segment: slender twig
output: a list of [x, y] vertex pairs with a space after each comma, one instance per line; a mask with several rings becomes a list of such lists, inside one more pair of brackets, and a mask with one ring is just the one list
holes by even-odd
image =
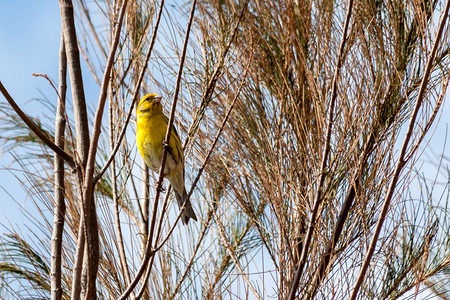
[[[172, 129], [175, 117], [176, 106], [177, 104], [179, 92], [181, 85], [182, 72], [183, 70], [190, 33], [190, 30], [195, 12], [196, 0], [193, 0], [191, 8], [190, 17], [187, 27], [180, 63], [177, 79], [176, 86], [174, 93], [172, 104], [171, 111], [167, 127], [166, 135], [163, 143], [164, 147], [162, 155], [161, 166], [159, 173], [156, 190], [157, 190], [154, 203], [152, 218], [149, 234], [150, 246], [155, 226], [159, 195], [162, 188], [162, 184], [164, 177], [164, 172]], [[180, 211], [183, 211], [183, 208], [180, 208]]]
[[[88, 161], [89, 163], [86, 169], [86, 174], [85, 178], [91, 177], [90, 181], [94, 181], [92, 179], [93, 172], [95, 161], [95, 157], [97, 148], [98, 140], [101, 130], [101, 123], [103, 115], [104, 107], [106, 101], [107, 95], [108, 86], [110, 81], [111, 76], [111, 72], [114, 62], [115, 56], [115, 52], [119, 43], [121, 27], [127, 4], [127, 0], [125, 0], [122, 4], [121, 12], [119, 16], [115, 30], [115, 34], [105, 69], [99, 96], [98, 107], [95, 115], [94, 122], [94, 129], [91, 141]], [[89, 176], [90, 172], [92, 175]]]
[[227, 249], [228, 253], [237, 269], [239, 273], [244, 279], [248, 286], [250, 288], [254, 295], [256, 299], [262, 299], [260, 295], [258, 293], [255, 288], [251, 283], [246, 274], [242, 268], [239, 261], [238, 257], [237, 257], [233, 246], [230, 242], [226, 236], [225, 229], [220, 219], [217, 215], [216, 211], [213, 210], [214, 219], [215, 219], [222, 242], [223, 246]]
[[85, 1], [78, 1], [81, 6], [81, 11], [82, 11], [92, 35], [94, 38], [98, 48], [100, 51], [103, 57], [103, 59], [107, 59], [107, 53], [95, 29], [94, 25], [90, 16], [89, 10], [87, 9], [85, 5]]
[[[168, 241], [166, 240], [161, 242], [160, 247], [157, 246], [152, 249], [152, 254], [149, 261], [147, 269], [144, 275], [143, 283], [141, 288], [138, 292], [137, 296], [138, 300], [148, 288], [147, 284], [152, 268], [155, 257], [156, 252], [158, 252], [163, 245]], [[157, 236], [154, 243], [158, 242], [160, 235], [160, 228], [162, 225], [163, 218], [167, 209], [168, 205], [168, 200], [171, 190], [170, 186], [164, 198], [163, 204], [164, 203], [163, 207], [161, 211], [157, 232]], [[184, 208], [184, 204], [180, 209], [179, 213], [177, 217], [174, 222], [174, 225], [170, 229], [166, 237], [168, 239], [171, 235], [182, 215]], [[146, 249], [144, 244], [143, 252]]]
[[177, 285], [171, 295], [168, 299], [174, 299], [175, 297], [178, 293], [181, 287], [181, 286], [187, 275], [194, 262], [194, 260], [196, 256], [204, 237], [206, 236], [206, 233], [210, 226], [213, 215], [213, 211], [214, 210], [210, 209], [207, 214], [206, 218], [206, 222], [202, 224], [204, 226], [203, 227], [200, 233], [196, 246], [184, 271], [182, 275], [178, 281]]
[[211, 146], [205, 158], [201, 167], [198, 172], [198, 173], [191, 186], [191, 188], [187, 196], [189, 200], [201, 176], [203, 171], [206, 166], [213, 151], [218, 141], [231, 113], [238, 98], [246, 81], [246, 76], [252, 61], [253, 61], [253, 54], [249, 60], [244, 73], [243, 79], [233, 100], [226, 114]]
[[319, 173], [319, 180], [316, 195], [314, 201], [314, 206], [312, 211], [306, 236], [304, 240], [304, 244], [297, 269], [289, 292], [289, 299], [294, 300], [299, 284], [299, 281], [303, 271], [312, 238], [317, 216], [319, 212], [319, 208], [322, 201], [322, 188], [325, 180], [328, 157], [330, 146], [331, 133], [334, 120], [334, 108], [337, 96], [337, 84], [344, 57], [344, 50], [347, 39], [347, 34], [353, 7], [353, 1], [351, 0], [348, 3], [347, 11], [338, 54], [336, 67], [333, 78], [331, 90], [331, 98], [328, 110], [328, 120], [325, 143], [323, 152], [321, 165]]
[[141, 256], [143, 256], [145, 249], [146, 240], [148, 236], [149, 225], [149, 221], [148, 216], [149, 218], [150, 188], [150, 178], [149, 169], [142, 158], [141, 163], [143, 164], [141, 173], [142, 175], [142, 186], [143, 188], [142, 201], [143, 202], [139, 201], [138, 206], [141, 213], [142, 219], [140, 226], [140, 232], [143, 238], [141, 240]]
[[[63, 290], [61, 284], [62, 241], [64, 226], [64, 220], [66, 209], [64, 194], [65, 193], [64, 180], [64, 161], [59, 155], [55, 153], [54, 160], [54, 216], [51, 246], [51, 300], [58, 300], [62, 299]], [[55, 144], [59, 147], [64, 148], [64, 134], [66, 121], [64, 111], [67, 86], [67, 60], [65, 52], [64, 39], [62, 34], [59, 56], [59, 81], [58, 102], [55, 120]]]
[[[142, 169], [141, 167], [142, 181], [142, 190], [143, 188], [142, 198], [139, 198], [138, 205], [142, 217], [142, 221], [140, 224], [141, 244], [140, 242], [141, 248], [140, 253], [143, 258], [145, 251], [145, 247], [149, 232], [148, 233], [149, 227], [149, 220], [150, 198], [150, 177], [149, 168], [145, 162], [144, 158], [141, 156], [141, 161]], [[144, 285], [143, 290], [148, 290], [147, 285]], [[138, 298], [142, 297], [138, 293]], [[136, 104], [136, 112], [137, 110], [137, 102]], [[167, 193], [166, 197], [169, 195]]]
[[311, 283], [308, 288], [307, 292], [308, 298], [313, 298], [315, 294], [320, 282], [324, 277], [329, 267], [334, 250], [344, 227], [344, 224], [351, 209], [356, 194], [356, 190], [360, 184], [361, 174], [371, 151], [372, 151], [374, 142], [375, 141], [373, 132], [371, 133], [366, 144], [358, 162], [358, 167], [354, 175], [344, 200], [332, 234], [329, 242], [322, 256]]
[[75, 168], [75, 164], [74, 160], [71, 155], [64, 151], [64, 149], [55, 144], [52, 140], [48, 138], [36, 124], [28, 117], [26, 113], [22, 111], [3, 85], [0, 80], [0, 90], [3, 95], [7, 101], [11, 106], [17, 114], [24, 122], [33, 133], [45, 144], [49, 147], [58, 155], [63, 158], [70, 167]]
[[[230, 265], [230, 260], [232, 259], [230, 255], [222, 255], [222, 261], [219, 268], [214, 272], [215, 277], [213, 281], [209, 285], [208, 290], [204, 299], [215, 299], [211, 296], [216, 285], [223, 279], [223, 275], [226, 270]], [[245, 237], [246, 237], [248, 232], [252, 227], [254, 223], [254, 219], [248, 219], [245, 224], [242, 228], [242, 230], [239, 235], [235, 238], [234, 242], [234, 246], [236, 249], [241, 247], [241, 243], [243, 242]], [[210, 202], [210, 206], [218, 206], [218, 202], [214, 203]], [[262, 210], [258, 210], [257, 215], [262, 212]], [[264, 208], [264, 206], [260, 206], [259, 208]], [[214, 212], [214, 208], [212, 211]]]
[[[119, 199], [117, 189], [117, 177], [115, 164], [115, 160], [113, 160], [111, 168], [111, 180], [114, 209], [115, 226], [117, 237], [117, 242], [119, 258], [121, 264], [122, 272], [124, 275], [127, 286], [130, 282], [130, 275], [125, 252], [122, 232], [120, 219], [119, 208]], [[114, 146], [114, 124], [113, 103], [111, 98], [109, 104], [109, 124], [110, 130], [109, 134], [110, 138], [110, 145], [111, 151]]]
[[[55, 85], [46, 74], [33, 73], [32, 75], [35, 77], [41, 77], [47, 80], [48, 82], [54, 90], [57, 95], [58, 99], [60, 100], [61, 97], [59, 92]], [[71, 122], [66, 122], [66, 124], [69, 136], [70, 136], [70, 142], [74, 144], [75, 142], [73, 135], [72, 130], [70, 123]], [[64, 120], [69, 120], [69, 118], [67, 114], [65, 102], [61, 104], [63, 105], [62, 109], [63, 117], [66, 119]], [[66, 74], [67, 72], [67, 66], [66, 68]], [[66, 141], [69, 139], [65, 138]], [[66, 63], [67, 61], [67, 56], [66, 58]]]
[[239, 26], [245, 14], [249, 1], [250, 0], [246, 0], [241, 9], [239, 13], [238, 18], [235, 24], [230, 38], [228, 42], [220, 53], [220, 56], [216, 65], [214, 71], [209, 80], [204, 93], [199, 107], [196, 112], [196, 116], [194, 117], [194, 121], [188, 130], [188, 136], [184, 142], [184, 146], [186, 146], [194, 135], [194, 133], [202, 120], [205, 111], [211, 98], [216, 85], [218, 79], [221, 73], [223, 67], [225, 63], [225, 59], [238, 32]]
[[[151, 271], [155, 257], [154, 254], [161, 249], [157, 247], [154, 247], [146, 272], [143, 281], [146, 284], [143, 284], [137, 295], [139, 299], [143, 294], [147, 288], [147, 284]], [[161, 212], [158, 226], [157, 231], [157, 236], [154, 243], [157, 243], [159, 239], [163, 220], [168, 206], [169, 201], [168, 200], [172, 189], [170, 185], [166, 193]], [[177, 217], [174, 222], [174, 225], [170, 229], [167, 235], [167, 239], [169, 238], [173, 231], [176, 225], [180, 219], [184, 209], [185, 202], [182, 207], [180, 207], [179, 213]], [[145, 249], [146, 244], [144, 244], [143, 253], [145, 253]], [[161, 244], [163, 245], [167, 240], [164, 240]]]
[[416, 142], [413, 146], [409, 152], [408, 156], [404, 159], [407, 161], [413, 156], [417, 149], [418, 148], [428, 132], [436, 117], [444, 100], [448, 86], [450, 78], [450, 76], [447, 76], [447, 78], [443, 80], [443, 82], [441, 88], [442, 90], [440, 95], [436, 101], [435, 106], [432, 113], [424, 127], [421, 131], [421, 135], [417, 138]]
[[153, 241], [153, 234], [155, 227], [158, 204], [160, 195], [162, 188], [162, 183], [164, 176], [164, 170], [167, 157], [167, 153], [171, 131], [173, 124], [176, 106], [181, 83], [182, 74], [189, 38], [190, 30], [193, 20], [196, 4], [196, 0], [193, 0], [192, 3], [189, 20], [187, 26], [185, 38], [182, 52], [178, 74], [174, 93], [172, 106], [166, 134], [164, 141], [164, 146], [162, 155], [161, 166], [157, 183], [156, 191], [151, 222], [148, 238], [144, 255], [138, 271], [135, 277], [124, 293], [118, 299], [126, 299], [130, 293], [134, 288], [146, 270], [150, 257], [155, 253], [150, 249]]
[[[350, 300], [356, 299], [360, 288], [363, 282], [369, 266], [382, 228], [398, 181], [401, 173], [409, 158], [411, 158], [411, 153], [405, 158], [410, 140], [413, 134], [417, 116], [422, 105], [427, 87], [430, 75], [433, 68], [434, 60], [442, 34], [443, 30], [447, 23], [448, 12], [450, 7], [450, 0], [447, 0], [445, 8], [442, 13], [439, 26], [436, 34], [436, 38], [428, 58], [424, 73], [413, 112], [412, 112], [410, 120], [397, 162], [393, 173], [391, 179], [387, 193], [376, 225], [375, 230], [355, 284], [351, 295]], [[417, 147], [412, 150], [416, 151]]]
[[[159, 172], [159, 176], [156, 189], [157, 191], [155, 198], [149, 234], [150, 235], [149, 240], [151, 246], [154, 231], [155, 227], [157, 211], [159, 199], [159, 194], [162, 188], [162, 184], [164, 177], [164, 172], [169, 146], [170, 139], [173, 125], [180, 87], [181, 87], [181, 81], [185, 58], [189, 40], [191, 26], [195, 12], [196, 2], [198, 1], [193, 0], [191, 8], [189, 21], [187, 26], [183, 48], [180, 63], [173, 99], [166, 135], [163, 143], [164, 147], [162, 155], [161, 166]], [[184, 207], [180, 207], [180, 215], [184, 208]], [[183, 203], [186, 204], [187, 200]]]
[[134, 110], [134, 105], [137, 99], [138, 94], [144, 77], [147, 70], [148, 62], [151, 56], [153, 47], [155, 43], [158, 30], [164, 6], [164, 0], [162, 0], [160, 6], [157, 19], [155, 25], [152, 35], [152, 37], [145, 61], [143, 66], [139, 77], [132, 97], [132, 101], [130, 105], [129, 111], [121, 132], [117, 140], [116, 145], [110, 155], [105, 164], [99, 172], [95, 176], [93, 180], [95, 184], [101, 177], [107, 169], [113, 158], [117, 152], [120, 147], [122, 140], [125, 135], [126, 131], [128, 125], [132, 114]]

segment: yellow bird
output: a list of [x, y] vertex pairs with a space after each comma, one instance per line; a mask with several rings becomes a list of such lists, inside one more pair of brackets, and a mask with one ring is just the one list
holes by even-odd
[[[146, 164], [149, 168], [156, 172], [160, 171], [163, 149], [163, 143], [166, 134], [168, 123], [168, 118], [163, 114], [161, 102], [162, 97], [155, 94], [147, 94], [141, 100], [138, 105], [137, 112], [137, 125], [136, 140], [138, 149]], [[175, 127], [172, 127], [167, 156], [164, 171], [164, 175], [169, 181], [175, 193], [178, 204], [180, 208], [184, 208], [181, 217], [183, 224], [187, 224], [190, 218], [197, 221], [197, 217], [187, 196], [184, 178], [184, 162], [183, 151], [180, 139], [176, 131]]]

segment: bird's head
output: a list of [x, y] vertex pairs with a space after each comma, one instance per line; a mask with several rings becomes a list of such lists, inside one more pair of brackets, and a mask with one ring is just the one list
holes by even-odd
[[147, 114], [147, 113], [152, 115], [155, 114], [162, 113], [162, 106], [160, 102], [161, 102], [162, 97], [157, 95], [158, 94], [146, 94], [141, 100], [138, 105], [137, 110], [138, 108], [138, 113], [143, 114]]

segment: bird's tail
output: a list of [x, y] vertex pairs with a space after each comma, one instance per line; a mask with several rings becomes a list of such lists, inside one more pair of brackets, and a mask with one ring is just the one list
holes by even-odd
[[190, 219], [197, 221], [197, 218], [190, 201], [187, 197], [188, 196], [186, 191], [184, 188], [183, 193], [183, 195], [181, 195], [177, 192], [175, 192], [177, 202], [180, 208], [183, 208], [184, 205], [184, 210], [181, 216], [182, 223], [186, 225]]

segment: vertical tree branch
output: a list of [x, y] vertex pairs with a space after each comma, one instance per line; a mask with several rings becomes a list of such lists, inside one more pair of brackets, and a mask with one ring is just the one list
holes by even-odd
[[[86, 161], [88, 151], [89, 139], [89, 131], [87, 114], [82, 76], [76, 32], [74, 21], [72, 0], [60, 0], [61, 20], [67, 60], [68, 59], [69, 73], [74, 110], [76, 133], [77, 150], [75, 154], [75, 160], [81, 162], [81, 168], [76, 169], [78, 173], [82, 172]], [[81, 269], [74, 267], [72, 291], [76, 291], [76, 297], [80, 297], [81, 283]], [[84, 257], [84, 237], [78, 236], [77, 253], [75, 260], [75, 266], [80, 267]], [[78, 231], [78, 235], [84, 235], [83, 229]], [[80, 224], [80, 229], [84, 227]], [[82, 175], [78, 174], [79, 179]]]
[[308, 254], [309, 248], [313, 234], [314, 228], [320, 205], [322, 201], [322, 189], [326, 174], [326, 169], [330, 147], [331, 132], [333, 124], [334, 112], [334, 108], [337, 96], [337, 84], [343, 60], [345, 44], [347, 39], [347, 33], [352, 12], [353, 1], [349, 0], [347, 10], [346, 17], [342, 34], [335, 72], [333, 78], [331, 90], [331, 97], [328, 112], [328, 120], [326, 136], [321, 165], [319, 172], [319, 181], [310, 220], [298, 266], [289, 292], [289, 299], [294, 299]]
[[142, 235], [141, 244], [141, 257], [144, 257], [146, 241], [148, 237], [149, 223], [149, 208], [150, 188], [149, 181], [150, 183], [149, 169], [144, 160], [142, 160], [142, 171], [141, 173], [143, 178], [142, 183], [143, 193], [142, 198], [143, 196], [142, 202], [138, 202], [142, 213], [142, 222], [140, 230]]
[[[100, 92], [98, 108], [95, 116], [93, 138], [89, 142], [89, 130], [80, 63], [78, 46], [74, 21], [72, 0], [60, 0], [61, 14], [66, 50], [68, 61], [75, 117], [77, 137], [77, 151], [83, 166], [86, 166], [83, 182], [82, 201], [83, 213], [85, 222], [84, 231], [87, 236], [89, 254], [87, 257], [88, 266], [84, 265], [83, 269], [88, 271], [88, 284], [86, 297], [90, 299], [96, 297], [95, 284], [98, 265], [98, 236], [95, 203], [93, 200], [93, 191], [92, 180], [94, 169], [96, 152], [104, 106], [116, 49], [119, 42], [121, 26], [127, 1], [122, 2], [122, 9], [118, 20], [113, 42], [107, 62]], [[79, 237], [79, 241], [75, 265], [79, 265], [79, 261], [83, 259], [82, 242], [83, 238]], [[79, 290], [80, 280], [74, 281], [73, 290]], [[83, 234], [83, 230], [80, 230], [79, 234]], [[74, 275], [74, 279], [78, 277]]]
[[[145, 251], [146, 243], [148, 238], [149, 230], [149, 214], [150, 192], [150, 178], [149, 169], [145, 162], [143, 158], [141, 158], [141, 162], [142, 168], [141, 172], [142, 176], [142, 190], [143, 188], [142, 200], [137, 202], [140, 210], [142, 218], [140, 226], [141, 240], [140, 247], [141, 245], [140, 254], [142, 259], [145, 255]], [[137, 113], [137, 101], [135, 107]], [[136, 91], [138, 96], [140, 93]], [[135, 97], [138, 99], [141, 97]], [[137, 297], [140, 298], [140, 296]]]
[[[80, 299], [81, 293], [81, 277], [83, 266], [82, 267], [83, 262], [85, 246], [84, 221], [83, 213], [81, 216], [79, 222], [77, 245], [74, 264], [72, 274], [72, 284], [71, 299], [74, 300]], [[79, 184], [80, 188], [81, 186], [80, 182]], [[81, 182], [81, 180], [78, 181]]]
[[85, 228], [89, 259], [88, 262], [88, 284], [86, 297], [89, 299], [96, 299], [96, 280], [98, 268], [99, 253], [98, 236], [96, 208], [94, 198], [93, 178], [95, 167], [95, 159], [97, 151], [98, 142], [101, 130], [101, 126], [105, 103], [106, 101], [108, 88], [111, 76], [111, 72], [114, 62], [116, 49], [119, 43], [122, 24], [125, 13], [126, 7], [128, 1], [124, 0], [121, 7], [121, 11], [116, 24], [114, 35], [108, 59], [106, 64], [99, 97], [98, 105], [94, 120], [93, 131], [92, 137], [90, 143], [84, 178], [83, 191], [83, 198], [85, 202], [85, 208], [84, 212], [86, 223]]
[[[54, 157], [54, 216], [52, 236], [51, 247], [51, 300], [59, 300], [62, 298], [61, 275], [62, 249], [62, 238], [64, 227], [64, 221], [66, 209], [64, 194], [65, 193], [64, 182], [64, 160], [55, 152]], [[62, 33], [59, 57], [59, 75], [58, 102], [55, 120], [55, 144], [60, 148], [64, 149], [65, 126], [66, 122], [64, 113], [65, 109], [65, 102], [67, 86], [66, 84], [67, 66], [67, 62], [64, 43], [64, 38]]]
[[[76, 144], [75, 161], [80, 163], [80, 167], [77, 170], [77, 176], [81, 190], [82, 189], [81, 182], [89, 148], [89, 129], [86, 105], [83, 82], [78, 45], [74, 20], [74, 14], [72, 0], [60, 0], [60, 7], [62, 28], [68, 65], [72, 98], [74, 110], [76, 137]], [[79, 299], [81, 292], [81, 271], [80, 267], [82, 263], [86, 265], [86, 259], [84, 255], [85, 242], [84, 232], [82, 223], [80, 223], [78, 235], [77, 248], [73, 271], [72, 286], [72, 295], [75, 299]], [[84, 197], [81, 198], [81, 206], [83, 207]], [[82, 216], [79, 221], [82, 222], [83, 218]]]
[[83, 81], [78, 44], [74, 20], [73, 4], [71, 0], [60, 0], [61, 19], [67, 59], [73, 104], [76, 129], [77, 150], [77, 154], [82, 166], [85, 166], [89, 144], [89, 131], [88, 118], [84, 90]]
[[[446, 5], [441, 16], [440, 22], [432, 49], [429, 55], [415, 105], [406, 133], [400, 152], [384, 202], [367, 252], [365, 257], [359, 274], [354, 286], [350, 299], [355, 300], [358, 294], [360, 288], [363, 282], [369, 266], [385, 219], [399, 178], [402, 171], [407, 162], [405, 158], [409, 144], [411, 138], [416, 124], [416, 119], [424, 99], [427, 86], [433, 66], [435, 57], [442, 34], [443, 30], [447, 23], [448, 12], [450, 7], [450, 0], [447, 0]], [[409, 159], [411, 156], [411, 152], [408, 157]], [[417, 150], [417, 147], [412, 150]]]

